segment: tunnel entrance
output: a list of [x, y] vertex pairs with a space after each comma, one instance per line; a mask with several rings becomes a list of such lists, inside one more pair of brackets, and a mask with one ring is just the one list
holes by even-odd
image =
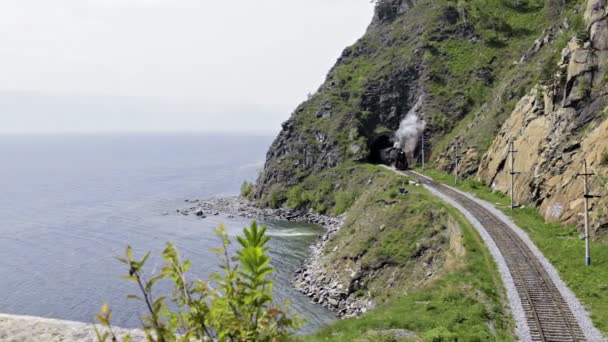
[[408, 169], [407, 157], [402, 149], [394, 146], [394, 143], [389, 134], [384, 134], [373, 139], [370, 145], [370, 153], [369, 162], [373, 164], [381, 164], [393, 166], [400, 170], [404, 170]]

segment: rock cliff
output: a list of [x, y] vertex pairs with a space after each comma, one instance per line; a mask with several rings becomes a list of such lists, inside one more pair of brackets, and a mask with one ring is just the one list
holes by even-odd
[[499, 191], [509, 192], [511, 167], [509, 159], [509, 145], [512, 140], [516, 151], [514, 169], [518, 173], [515, 177], [515, 198], [518, 203], [538, 205], [545, 219], [581, 225], [583, 209], [583, 178], [576, 175], [583, 172], [584, 160], [588, 165], [588, 172], [596, 174], [590, 180], [589, 192], [594, 195], [604, 195], [601, 199], [592, 200], [591, 222], [594, 234], [605, 234], [608, 227], [608, 144], [608, 89], [607, 85], [608, 59], [608, 17], [604, 0], [589, 0], [586, 5], [584, 13], [584, 26], [567, 44], [562, 50], [553, 73], [546, 83], [535, 87], [521, 99], [502, 127], [488, 152], [482, 159], [478, 174], [481, 179]]
[[[419, 82], [422, 71], [422, 53], [414, 49], [420, 44], [419, 37], [424, 31], [424, 20], [404, 21], [405, 13], [410, 13], [416, 1], [394, 0], [379, 3], [374, 17], [365, 36], [344, 51], [318, 91], [295, 110], [290, 119], [283, 123], [281, 131], [268, 152], [265, 167], [257, 183], [257, 197], [267, 202], [281, 202], [285, 199], [284, 189], [298, 184], [310, 174], [333, 167], [348, 160], [365, 160], [370, 152], [370, 148], [379, 137], [387, 136], [398, 127], [402, 114], [410, 109], [422, 92]], [[396, 32], [394, 26], [401, 26], [403, 32]], [[386, 141], [381, 141], [382, 147], [388, 147]], [[418, 12], [425, 12], [420, 8], [416, 8]]]
[[[374, 162], [378, 151], [392, 146], [401, 122], [411, 110], [427, 124], [424, 132], [426, 161], [434, 167], [449, 172], [454, 171], [456, 157], [460, 160], [459, 173], [466, 177], [477, 177], [501, 191], [506, 191], [508, 184], [507, 143], [512, 138], [517, 149], [516, 168], [523, 173], [516, 178], [516, 198], [521, 204], [539, 205], [546, 218], [570, 223], [578, 221], [582, 180], [576, 178], [585, 155], [592, 171], [599, 175], [592, 180], [592, 190], [600, 195], [605, 192], [608, 157], [606, 150], [606, 80], [608, 33], [605, 0], [574, 1], [540, 0], [490, 0], [450, 1], [379, 0], [367, 33], [352, 46], [346, 48], [320, 88], [292, 113], [268, 152], [265, 167], [256, 184], [256, 198], [260, 204], [277, 207], [293, 201], [290, 190], [303, 184], [311, 184], [313, 175], [352, 161]], [[606, 201], [594, 201], [593, 224], [599, 232], [608, 225]], [[421, 161], [421, 145], [417, 144], [409, 159], [410, 164]], [[302, 207], [315, 208], [312, 200]]]

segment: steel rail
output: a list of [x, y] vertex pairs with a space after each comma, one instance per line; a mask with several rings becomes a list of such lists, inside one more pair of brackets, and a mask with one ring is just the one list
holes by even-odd
[[484, 207], [466, 196], [440, 183], [409, 171], [402, 172], [415, 178], [424, 184], [433, 188], [454, 200], [471, 213], [483, 226], [493, 239], [504, 258], [519, 295], [529, 329], [532, 341], [552, 342], [585, 341], [585, 336], [567, 303], [546, 270], [530, 249], [516, 233], [501, 219]]

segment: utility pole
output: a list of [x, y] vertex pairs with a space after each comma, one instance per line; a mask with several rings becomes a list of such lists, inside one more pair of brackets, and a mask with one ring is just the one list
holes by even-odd
[[594, 195], [590, 195], [588, 189], [588, 178], [594, 175], [593, 173], [589, 173], [587, 169], [587, 163], [585, 159], [583, 162], [583, 174], [577, 174], [577, 176], [584, 176], [584, 217], [585, 231], [584, 235], [585, 243], [585, 262], [588, 267], [591, 263], [590, 248], [589, 222], [589, 199], [594, 198], [600, 198], [601, 196]]
[[514, 155], [518, 152], [514, 148], [514, 143], [512, 139], [511, 139], [509, 144], [510, 162], [510, 168], [511, 184], [510, 183], [511, 192], [510, 190], [511, 203], [510, 207], [512, 211], [513, 210], [515, 206], [514, 201], [514, 176], [519, 173], [514, 171], [514, 165], [515, 159]]
[[426, 169], [425, 168], [425, 143], [424, 136], [424, 132], [423, 130], [421, 137], [421, 148], [422, 166], [422, 170]]

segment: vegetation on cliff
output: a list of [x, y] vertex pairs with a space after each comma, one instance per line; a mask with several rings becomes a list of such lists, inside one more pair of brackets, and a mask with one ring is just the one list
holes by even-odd
[[[394, 335], [397, 329], [414, 332], [426, 341], [503, 341], [514, 340], [513, 331], [513, 324], [504, 307], [504, 296], [502, 284], [493, 260], [477, 233], [461, 214], [454, 209], [439, 203], [432, 203], [437, 208], [441, 208], [452, 218], [458, 226], [464, 254], [457, 257], [457, 263], [452, 265], [445, 276], [417, 288], [405, 285], [390, 300], [381, 304], [374, 310], [356, 319], [343, 320], [321, 330], [307, 340], [314, 341], [389, 341], [398, 340]], [[425, 195], [429, 201], [437, 201]]]
[[[428, 3], [400, 0], [378, 0], [376, 12], [366, 34], [358, 41], [344, 51], [318, 91], [296, 109], [269, 150], [265, 167], [257, 182], [254, 196], [261, 205], [282, 206], [287, 200], [286, 193], [295, 187], [313, 187], [319, 173], [349, 162], [371, 162], [375, 151], [391, 145], [393, 136], [404, 116], [421, 100], [420, 116], [426, 121], [426, 156], [431, 167], [450, 172], [455, 168], [454, 155], [461, 154], [459, 173], [465, 177], [480, 175], [488, 185], [505, 173], [505, 145], [511, 135], [525, 145], [527, 137], [540, 136], [535, 141], [551, 143], [531, 148], [530, 164], [520, 166], [530, 169], [529, 177], [515, 186], [523, 192], [521, 202], [543, 206], [543, 214], [547, 219], [558, 207], [567, 208], [576, 200], [574, 188], [562, 199], [555, 196], [557, 181], [551, 178], [579, 168], [581, 156], [607, 147], [601, 144], [577, 146], [576, 142], [592, 134], [607, 140], [600, 124], [605, 120], [607, 67], [605, 42], [608, 38], [605, 9], [597, 0], [545, 1], [474, 0], [468, 1], [439, 0]], [[536, 103], [524, 117], [521, 127], [509, 123], [509, 118], [516, 117], [522, 98], [536, 98]], [[606, 231], [608, 204], [606, 200], [597, 205], [604, 214], [591, 216], [597, 232]], [[565, 210], [557, 214], [562, 221], [572, 223], [572, 211]], [[547, 131], [539, 133], [537, 128], [543, 121]], [[592, 189], [602, 189], [600, 181], [592, 183]], [[595, 166], [603, 166], [600, 155]], [[504, 181], [496, 184], [504, 192]], [[547, 177], [537, 177], [541, 170]], [[562, 182], [572, 183], [567, 176]]]
[[346, 225], [328, 246], [325, 261], [335, 269], [359, 270], [356, 283], [349, 283], [361, 295], [369, 295], [378, 302], [378, 307], [356, 319], [339, 321], [310, 337], [311, 341], [362, 341], [395, 340], [395, 330], [404, 330], [412, 332], [428, 341], [461, 341], [513, 340], [513, 327], [504, 304], [505, 293], [493, 259], [476, 231], [457, 210], [446, 205], [420, 187], [408, 185], [409, 195], [391, 196], [401, 185], [402, 178], [384, 171], [386, 179], [382, 189], [374, 189], [363, 195], [352, 208], [352, 215]]
[[296, 109], [269, 150], [265, 167], [257, 183], [256, 196], [261, 204], [282, 205], [287, 199], [279, 193], [305, 182], [307, 177], [349, 161], [369, 161], [374, 150], [391, 145], [390, 141], [402, 118], [422, 98], [422, 115], [427, 123], [426, 139], [430, 146], [427, 154], [439, 168], [450, 168], [450, 162], [442, 156], [451, 149], [450, 143], [457, 137], [466, 140], [468, 145], [478, 149], [471, 157], [474, 161], [470, 172], [474, 173], [481, 155], [490, 145], [496, 133], [519, 98], [529, 90], [539, 76], [542, 62], [554, 56], [555, 48], [535, 49], [535, 39], [550, 31], [553, 35], [547, 44], [552, 45], [554, 36], [560, 38], [564, 31], [576, 31], [583, 21], [574, 12], [581, 2], [570, 1], [565, 4], [557, 1], [501, 1], [487, 0], [422, 2], [399, 0], [383, 0], [378, 2], [374, 18], [366, 34], [352, 46], [347, 48], [329, 73], [325, 82], [311, 98]]
[[[321, 204], [329, 213], [347, 207], [348, 213], [342, 228], [327, 242], [316, 264], [317, 269], [310, 274], [311, 280], [319, 290], [329, 292], [337, 310], [345, 310], [352, 303], [358, 301], [371, 301], [376, 308], [356, 319], [341, 321], [310, 337], [311, 340], [332, 340], [341, 341], [363, 336], [363, 340], [377, 340], [384, 330], [405, 329], [421, 336], [457, 336], [466, 340], [512, 340], [512, 325], [504, 303], [504, 290], [494, 262], [476, 232], [459, 213], [410, 180], [384, 168], [371, 165], [349, 163], [316, 175], [321, 183], [334, 179], [335, 191], [319, 192], [320, 196], [308, 196], [305, 205], [314, 208]], [[349, 206], [335, 200], [335, 194], [354, 199]], [[294, 197], [288, 197], [287, 203], [294, 202]]]

